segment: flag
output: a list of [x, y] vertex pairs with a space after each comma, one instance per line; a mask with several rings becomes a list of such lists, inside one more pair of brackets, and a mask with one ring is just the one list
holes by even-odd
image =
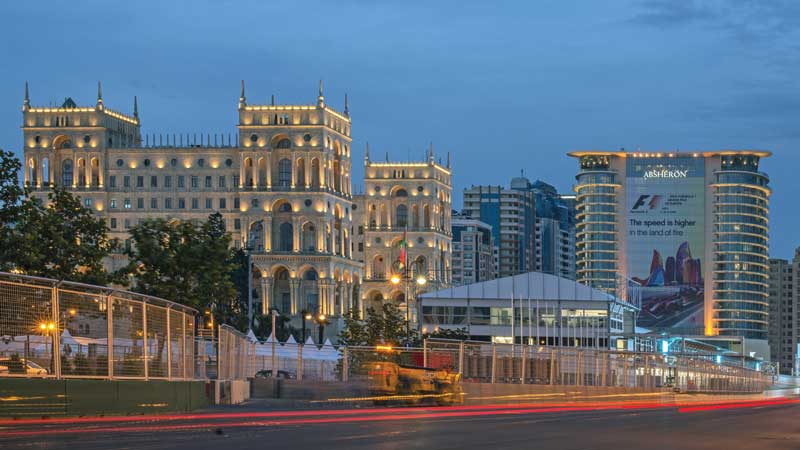
[[404, 229], [403, 236], [403, 237], [399, 244], [400, 248], [400, 267], [402, 268], [406, 267], [407, 250], [407, 239], [406, 232]]

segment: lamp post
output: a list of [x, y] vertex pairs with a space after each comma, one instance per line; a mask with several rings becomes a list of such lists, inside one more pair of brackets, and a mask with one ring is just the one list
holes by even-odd
[[324, 345], [323, 336], [324, 338], [324, 328], [327, 323], [329, 323], [325, 315], [323, 314], [319, 314], [316, 319], [319, 326], [319, 344], [320, 346]]
[[[410, 329], [410, 324], [411, 318], [410, 314], [411, 306], [411, 299], [409, 292], [411, 289], [412, 277], [408, 265], [403, 265], [399, 258], [395, 263], [395, 270], [389, 281], [394, 285], [398, 285], [402, 281], [404, 281], [404, 293], [406, 305], [406, 345], [411, 346]], [[424, 274], [418, 273], [416, 280], [416, 285], [414, 288], [414, 300], [416, 303], [416, 293], [417, 287], [422, 287], [428, 282]], [[411, 263], [418, 266], [421, 265], [419, 261], [415, 261]], [[420, 322], [419, 317], [418, 318], [418, 322]]]
[[304, 309], [304, 310], [301, 311], [302, 325], [302, 339], [301, 344], [305, 344], [306, 338], [306, 321], [308, 320], [312, 320], [313, 318], [312, 314], [308, 311]]

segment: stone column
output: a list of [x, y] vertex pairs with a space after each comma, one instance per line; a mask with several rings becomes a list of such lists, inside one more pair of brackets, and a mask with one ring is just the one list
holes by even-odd
[[335, 298], [334, 300], [336, 285], [336, 280], [332, 280], [327, 287], [328, 293], [328, 304], [327, 309], [329, 312], [329, 314], [336, 314], [335, 305]]
[[265, 252], [271, 252], [272, 236], [272, 222], [271, 218], [264, 218], [264, 230], [265, 234], [264, 245]]
[[77, 186], [78, 174], [78, 169], [79, 171], [76, 152], [74, 150], [72, 153], [72, 162], [73, 174], [72, 187], [73, 187]]
[[325, 251], [325, 237], [326, 233], [325, 228], [325, 223], [323, 219], [318, 219], [315, 224], [317, 237], [317, 251], [321, 253]]
[[293, 246], [293, 252], [297, 254], [300, 250], [300, 235], [301, 231], [299, 228], [299, 218], [293, 215], [292, 220], [293, 234], [292, 238]]
[[262, 304], [262, 315], [267, 315], [271, 306], [272, 281], [272, 277], [261, 277], [260, 289], [261, 289], [260, 293]]
[[252, 171], [253, 185], [250, 189], [254, 189], [257, 187], [259, 183], [258, 176], [258, 162], [255, 155], [253, 155], [252, 158]]
[[299, 306], [299, 280], [293, 277], [290, 281], [291, 310], [291, 314], [294, 315], [298, 313], [299, 309], [298, 304]]
[[271, 159], [268, 155], [265, 158], [265, 168], [266, 174], [265, 172], [266, 179], [265, 183], [267, 188], [271, 190]]
[[297, 182], [296, 170], [297, 164], [298, 161], [297, 158], [292, 157], [290, 160], [292, 164], [291, 165], [291, 187], [293, 190], [296, 186]]
[[311, 162], [312, 158], [309, 152], [306, 152], [306, 157], [304, 162], [305, 182], [305, 189], [310, 191], [311, 183]]
[[339, 238], [340, 240], [340, 253], [342, 257], [345, 257], [346, 255], [344, 231], [344, 224], [342, 220], [340, 220]]
[[345, 307], [344, 286], [345, 282], [343, 281], [338, 282], [336, 287], [338, 294], [339, 304], [336, 313], [340, 316], [344, 314]]
[[244, 160], [245, 160], [244, 156], [240, 153], [240, 167], [239, 186], [237, 186], [241, 189], [244, 186], [245, 178]]
[[318, 285], [319, 293], [318, 295], [319, 309], [318, 313], [327, 314], [327, 289], [328, 279], [320, 278], [318, 281]]

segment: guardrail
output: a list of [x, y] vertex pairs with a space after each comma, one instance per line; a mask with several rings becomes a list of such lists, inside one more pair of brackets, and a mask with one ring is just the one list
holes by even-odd
[[198, 378], [196, 368], [203, 358], [196, 359], [195, 326], [197, 310], [158, 298], [116, 289], [0, 272], [0, 377], [20, 377], [189, 380]]

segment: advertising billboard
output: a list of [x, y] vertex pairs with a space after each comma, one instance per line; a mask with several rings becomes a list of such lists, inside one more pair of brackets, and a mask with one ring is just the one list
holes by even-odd
[[702, 335], [704, 290], [703, 277], [704, 231], [704, 161], [702, 157], [677, 156], [673, 157], [629, 157], [626, 162], [627, 180], [627, 236], [626, 245], [627, 277], [641, 287], [641, 311], [636, 325], [656, 330], [672, 329], [687, 332], [699, 331]]

